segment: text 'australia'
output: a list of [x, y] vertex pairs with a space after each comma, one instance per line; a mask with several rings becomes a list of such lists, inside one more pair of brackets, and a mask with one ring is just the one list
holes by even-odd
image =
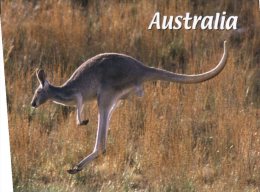
[[186, 16], [179, 15], [174, 17], [175, 16], [162, 16], [161, 17], [160, 12], [156, 12], [153, 17], [149, 25], [148, 29], [152, 29], [154, 27], [157, 29], [164, 29], [162, 30], [169, 29], [177, 30], [183, 28], [188, 30], [192, 29], [213, 30], [228, 30], [233, 29], [233, 30], [237, 29], [237, 26], [238, 16], [226, 16], [226, 12], [218, 13], [212, 16], [196, 16], [198, 15], [191, 16], [188, 12], [184, 15]]

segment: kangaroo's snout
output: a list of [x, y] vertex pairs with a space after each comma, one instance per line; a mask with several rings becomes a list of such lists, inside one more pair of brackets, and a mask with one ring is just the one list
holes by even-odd
[[32, 107], [36, 108], [37, 106], [35, 101], [32, 101], [31, 104]]

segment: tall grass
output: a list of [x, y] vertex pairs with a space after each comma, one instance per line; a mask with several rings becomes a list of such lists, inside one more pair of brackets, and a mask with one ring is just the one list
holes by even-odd
[[[87, 7], [81, 7], [68, 1], [25, 1], [21, 0], [11, 1], [2, 1], [2, 22], [10, 133], [14, 187], [15, 191], [258, 191], [260, 186], [260, 151], [259, 90], [253, 93], [254, 97], [247, 98], [247, 91], [252, 86], [259, 87], [259, 78], [251, 78], [252, 72], [258, 77], [260, 58], [259, 52], [260, 42], [258, 35], [260, 31], [260, 20], [257, 2], [237, 1], [221, 1], [207, 3], [200, 1], [88, 1]], [[212, 80], [205, 83], [193, 85], [183, 85], [164, 82], [151, 82], [145, 84], [145, 95], [142, 99], [133, 97], [130, 101], [123, 101], [111, 118], [107, 153], [87, 166], [81, 173], [71, 176], [66, 171], [91, 151], [95, 141], [97, 121], [97, 109], [95, 101], [85, 105], [85, 116], [91, 120], [87, 127], [77, 127], [75, 121], [75, 110], [48, 103], [36, 110], [31, 109], [30, 102], [34, 89], [39, 85], [35, 76], [35, 68], [45, 68], [49, 81], [57, 85], [62, 84], [79, 65], [88, 58], [102, 52], [119, 52], [129, 54], [149, 65], [183, 73], [197, 73], [208, 70], [215, 66], [222, 53], [222, 43], [225, 38], [229, 43], [229, 56], [227, 66], [221, 74]], [[246, 32], [240, 33], [232, 31], [210, 31], [192, 30], [168, 31], [146, 30], [154, 13], [159, 10], [164, 15], [177, 15], [189, 12], [195, 14], [212, 15], [216, 12], [225, 11], [229, 14], [239, 15], [239, 24], [245, 28]]]

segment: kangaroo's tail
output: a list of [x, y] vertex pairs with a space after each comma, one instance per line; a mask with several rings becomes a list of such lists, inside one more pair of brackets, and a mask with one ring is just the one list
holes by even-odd
[[144, 77], [146, 78], [144, 79], [145, 81], [152, 80], [162, 80], [175, 82], [186, 83], [199, 83], [210, 79], [214, 77], [220, 73], [224, 67], [226, 63], [227, 59], [227, 50], [226, 46], [227, 42], [225, 40], [224, 42], [224, 52], [222, 57], [220, 61], [217, 66], [213, 69], [207, 72], [199, 74], [191, 75], [181, 74], [175, 73], [160, 69], [156, 68], [148, 67], [146, 75]]

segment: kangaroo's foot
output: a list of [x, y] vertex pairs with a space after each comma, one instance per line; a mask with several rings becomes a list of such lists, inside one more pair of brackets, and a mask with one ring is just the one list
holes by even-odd
[[76, 166], [73, 168], [66, 171], [70, 174], [75, 174], [81, 171], [83, 169], [78, 167], [78, 166]]
[[71, 169], [70, 169], [66, 171], [70, 174], [75, 174], [82, 170], [86, 165], [94, 159], [98, 157], [98, 151], [94, 150], [93, 152], [86, 157], [74, 167]]

